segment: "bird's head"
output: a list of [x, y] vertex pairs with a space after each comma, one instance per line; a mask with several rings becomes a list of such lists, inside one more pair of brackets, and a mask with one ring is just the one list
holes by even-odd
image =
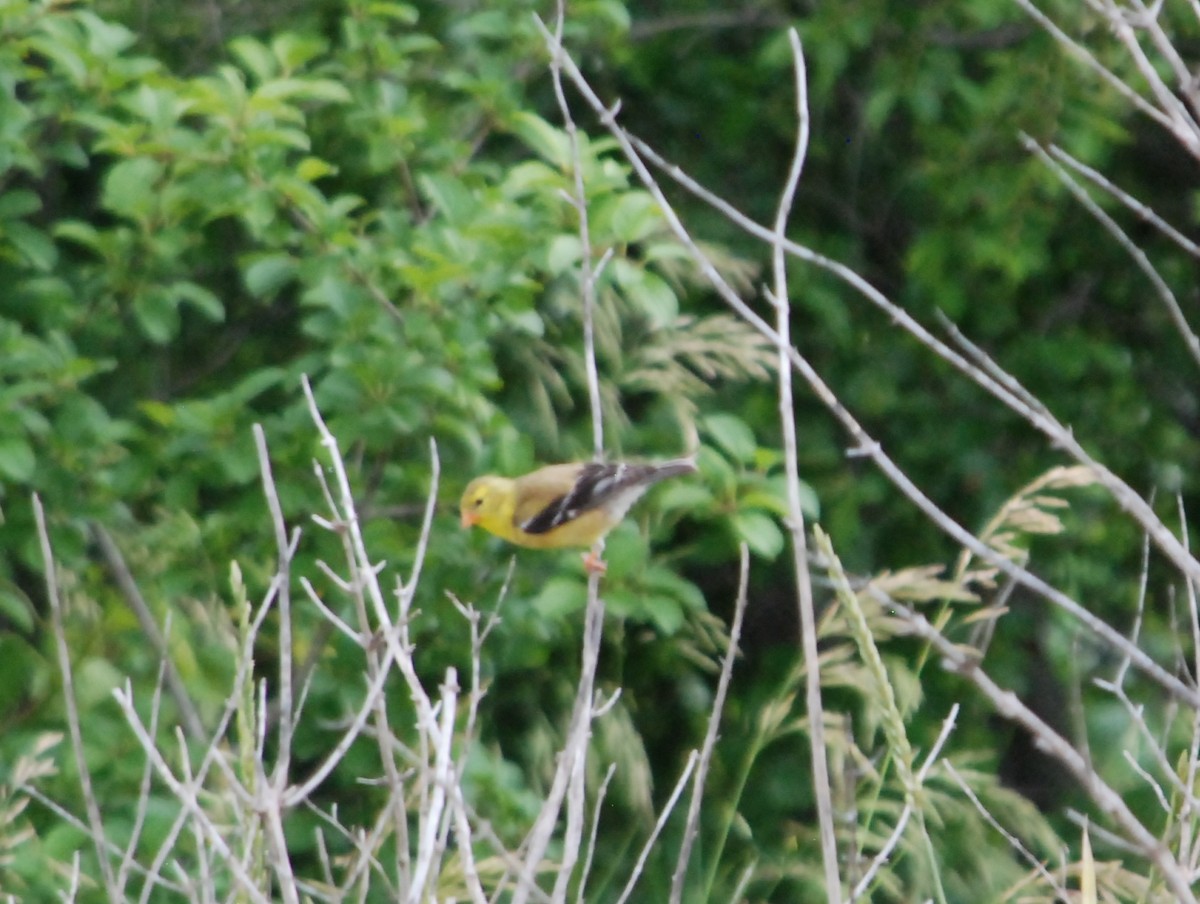
[[491, 523], [504, 516], [504, 507], [506, 503], [506, 488], [512, 484], [508, 479], [491, 475], [487, 475], [473, 480], [466, 488], [460, 502], [461, 523], [464, 528]]

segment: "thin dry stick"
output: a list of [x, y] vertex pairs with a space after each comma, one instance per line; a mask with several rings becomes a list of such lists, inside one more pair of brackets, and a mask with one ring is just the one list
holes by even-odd
[[56, 645], [56, 651], [63, 682], [63, 696], [66, 704], [68, 725], [88, 818], [89, 833], [93, 843], [104, 884], [111, 900], [118, 900], [117, 889], [107, 851], [107, 838], [98, 802], [96, 798], [83, 748], [82, 731], [76, 700], [70, 655], [67, 645], [62, 608], [53, 553], [40, 496], [35, 493], [32, 497], [36, 525], [45, 572], [46, 587], [51, 609], [52, 627]]
[[[405, 792], [405, 778], [399, 771], [387, 742], [392, 736], [389, 714], [383, 698], [377, 697], [372, 718], [374, 736], [380, 747], [380, 759], [388, 787], [392, 789], [386, 809], [380, 812], [375, 832], [382, 836], [385, 832], [385, 815], [391, 814], [390, 825], [396, 835], [396, 843], [393, 848], [394, 875], [400, 889], [407, 890], [411, 885], [411, 861], [409, 829]], [[345, 530], [331, 526], [341, 537], [351, 578], [350, 583], [341, 582], [352, 601], [360, 629], [359, 642], [364, 650], [367, 678], [373, 682], [377, 676], [386, 675], [387, 668], [381, 659], [375, 643], [376, 629], [368, 611], [364, 588], [365, 580], [375, 580], [374, 572], [363, 569], [356, 557], [352, 541]], [[318, 470], [329, 509], [336, 517], [340, 511]], [[390, 621], [380, 621], [378, 631], [393, 631]], [[370, 850], [376, 850], [372, 838]], [[361, 881], [366, 882], [365, 874]]]
[[583, 865], [581, 871], [577, 891], [576, 900], [577, 904], [584, 904], [584, 895], [594, 856], [596, 843], [598, 836], [600, 816], [608, 787], [616, 771], [616, 763], [610, 763], [596, 795], [596, 799], [593, 810], [591, 826]]
[[[904, 808], [891, 834], [874, 858], [859, 882], [855, 884], [850, 896], [850, 901], [856, 901], [867, 892], [880, 869], [890, 861], [891, 855], [903, 834], [909, 820], [913, 814], [915, 797], [907, 794]], [[924, 763], [915, 776], [917, 788], [924, 786], [929, 772], [940, 756], [941, 750], [947, 741], [955, 725], [960, 706], [956, 703], [952, 707]]]
[[138, 622], [143, 635], [147, 638], [164, 664], [166, 685], [180, 712], [180, 718], [190, 738], [197, 741], [205, 738], [206, 734], [198, 712], [170, 656], [165, 636], [160, 630], [118, 546], [105, 528], [98, 523], [91, 523], [91, 532], [119, 590]]
[[[523, 904], [535, 883], [535, 876], [554, 829], [564, 798], [567, 802], [567, 822], [562, 861], [558, 867], [554, 890], [557, 901], [565, 898], [568, 883], [579, 854], [585, 815], [586, 760], [591, 724], [595, 714], [593, 700], [595, 676], [603, 627], [604, 604], [599, 595], [599, 573], [593, 571], [589, 577], [580, 677], [566, 743], [560, 756], [551, 788], [527, 840], [524, 863], [513, 898], [513, 904]], [[550, 73], [567, 134], [573, 172], [573, 195], [568, 199], [578, 214], [581, 249], [581, 278], [583, 298], [584, 352], [592, 419], [594, 458], [604, 460], [604, 433], [598, 371], [595, 353], [594, 315], [596, 279], [607, 258], [594, 271], [593, 266], [586, 193], [578, 135], [562, 85], [562, 53], [551, 55]], [[556, 7], [556, 46], [560, 48], [565, 18], [564, 3], [560, 0]], [[603, 539], [593, 544], [592, 555], [597, 558], [603, 553]]]
[[[195, 862], [190, 869], [195, 875], [201, 894], [213, 897], [212, 891], [214, 887], [212, 866], [208, 848], [204, 841], [202, 832], [195, 820], [189, 820], [195, 852]], [[179, 749], [179, 760], [183, 783], [189, 787], [200, 787], [196, 783], [182, 731], [177, 725], [175, 733]], [[151, 737], [157, 736], [151, 733]]]
[[[390, 787], [400, 787], [402, 783], [393, 758], [384, 740], [392, 737], [381, 689], [393, 661], [399, 667], [417, 712], [423, 747], [437, 727], [432, 704], [417, 675], [412, 659], [412, 646], [408, 639], [408, 615], [431, 529], [440, 472], [436, 443], [430, 442], [432, 462], [431, 487], [409, 587], [397, 594], [400, 607], [399, 620], [394, 623], [386, 607], [378, 579], [378, 570], [370, 561], [362, 535], [351, 488], [337, 441], [322, 418], [306, 376], [301, 380], [312, 417], [327, 451], [338, 489], [338, 500], [326, 489], [327, 502], [334, 513], [347, 547], [347, 561], [353, 575], [354, 598], [361, 603], [364, 596], [369, 601], [385, 644], [385, 655], [376, 672], [371, 674], [374, 653], [368, 645], [369, 685], [365, 704], [334, 754], [327, 758], [323, 769], [292, 791], [292, 799], [307, 796], [339, 761], [352, 741], [363, 729], [369, 705], [376, 724], [377, 737], [381, 740], [381, 758]], [[397, 796], [393, 816], [397, 841], [395, 854], [398, 878], [405, 889], [411, 889], [407, 818], [402, 798]], [[369, 633], [364, 605], [359, 619], [363, 621], [364, 641]]]
[[[125, 900], [124, 891], [128, 881], [130, 870], [135, 862], [148, 808], [151, 801], [151, 786], [153, 775], [152, 767], [147, 762], [144, 766], [137, 795], [133, 822], [125, 852], [116, 872], [116, 883], [122, 900]], [[152, 737], [157, 737], [161, 708], [162, 693], [165, 679], [166, 661], [161, 661], [150, 704], [150, 717], [149, 732]], [[164, 635], [169, 635], [170, 619], [168, 614]]]
[[[232, 688], [226, 699], [224, 710], [212, 734], [203, 758], [188, 786], [203, 787], [211, 768], [215, 766], [222, 775], [222, 780], [244, 807], [250, 804], [249, 796], [227, 761], [224, 743], [230, 722], [239, 709], [245, 685], [250, 678], [257, 635], [272, 606], [277, 589], [277, 583], [273, 579], [257, 612], [244, 633], [236, 661], [237, 667]], [[189, 826], [198, 836], [197, 849], [203, 857], [204, 847], [200, 830], [191, 819], [189, 811], [184, 807], [177, 815], [162, 842], [148, 872], [151, 879], [144, 884], [138, 904], [147, 904], [163, 867], [170, 864], [177, 873], [181, 872], [177, 863], [167, 861], [179, 834]], [[239, 572], [235, 563], [231, 568], [233, 579], [237, 583]]]
[[[13, 788], [50, 812], [56, 819], [85, 836], [89, 834], [87, 823], [46, 795], [35, 786], [18, 777], [13, 783]], [[132, 865], [134, 871], [147, 876], [146, 884], [158, 887], [177, 895], [185, 893], [183, 885], [149, 872], [134, 861]], [[122, 850], [118, 845], [105, 838], [105, 848], [114, 859], [122, 856]]]
[[[887, 315], [889, 319], [1042, 432], [1054, 445], [1091, 470], [1126, 513], [1133, 517], [1171, 562], [1191, 579], [1200, 583], [1200, 563], [1185, 549], [1135, 490], [1085, 452], [1069, 428], [1061, 424], [1016, 381], [993, 364], [982, 368], [955, 352], [851, 269], [804, 246], [785, 239], [784, 246], [789, 253], [840, 278]], [[792, 366], [804, 375], [819, 398], [855, 439], [860, 454], [870, 457], [889, 479], [946, 533], [1022, 584], [1065, 610], [1108, 643], [1131, 657], [1135, 665], [1193, 706], [1200, 706], [1200, 694], [1168, 675], [1141, 650], [1131, 649], [1120, 634], [1071, 599], [994, 551], [980, 552], [978, 541], [939, 510], [896, 467], [824, 384], [794, 348], [791, 353]], [[744, 304], [692, 242], [641, 158], [645, 157], [691, 193], [713, 206], [746, 232], [773, 244], [777, 241], [772, 231], [747, 217], [662, 158], [644, 142], [626, 133], [580, 75], [577, 85], [619, 143], [646, 187], [654, 194], [677, 236], [691, 249], [699, 266], [727, 303], [750, 325], [774, 343], [774, 330]]]
[[[1188, 803], [1183, 809], [1180, 848], [1187, 856], [1186, 862], [1194, 869], [1196, 856], [1200, 855], [1200, 839], [1196, 838], [1196, 817], [1198, 809], [1189, 793]], [[1185, 589], [1193, 647], [1193, 669], [1200, 667], [1200, 616], [1195, 583], [1187, 582]], [[1186, 787], [1193, 790], [1196, 786], [1197, 774], [1200, 769], [1200, 714], [1193, 712], [1191, 723], [1192, 736], [1188, 751], [1186, 771]], [[1181, 541], [1190, 548], [1190, 537], [1182, 497], [1177, 495], [1177, 504]], [[1153, 746], [1156, 751], [1166, 751], [1166, 740]], [[1167, 770], [1167, 774], [1174, 776], [1176, 770]]]
[[661, 831], [688, 783], [689, 778], [697, 762], [698, 754], [693, 750], [670, 797], [662, 810], [651, 834], [643, 846], [637, 862], [621, 895], [616, 904], [624, 904], [632, 893], [643, 871], [647, 860]]
[[[589, 220], [578, 132], [563, 90], [561, 57], [555, 54], [550, 60], [550, 71], [554, 93], [563, 119], [572, 165], [573, 193], [566, 197], [578, 215], [581, 258], [580, 263], [582, 292], [585, 364], [593, 428], [593, 453], [596, 461], [603, 461], [605, 457], [601, 400], [594, 342], [594, 317], [598, 271], [593, 271]], [[555, 23], [555, 45], [561, 46], [565, 17], [564, 0], [557, 0]], [[607, 261], [607, 255], [600, 265]]]
[[[1129, 658], [1139, 670], [1193, 708], [1200, 708], [1200, 692], [1165, 670], [1145, 652], [1129, 644], [1125, 637], [1070, 597], [979, 540], [935, 505], [876, 443], [794, 347], [789, 352], [790, 364], [802, 375], [819, 400], [829, 409], [855, 441], [854, 454], [869, 457], [891, 482], [939, 528], [978, 557], [1071, 615], [1099, 638]], [[852, 270], [789, 240], [783, 243], [787, 251], [837, 275], [890, 315], [890, 319], [1043, 431], [1052, 441], [1094, 472], [1098, 481], [1111, 492], [1122, 509], [1132, 515], [1173, 563], [1194, 580], [1200, 581], [1200, 564], [1188, 553], [1136, 492], [1085, 452], [1069, 430], [1048, 417], [1044, 411], [1031, 411], [1020, 396], [1013, 395], [983, 372], [935, 338], [902, 309], [895, 306]], [[626, 133], [567, 57], [565, 69], [619, 143], [633, 167], [661, 207], [673, 232], [690, 250], [696, 263], [731, 309], [774, 344], [776, 331], [742, 301], [693, 241], [642, 160], [642, 152], [693, 193], [717, 207], [743, 229], [770, 242], [778, 241], [773, 233], [743, 215], [654, 154], [648, 146]]]
[[301, 897], [296, 878], [291, 863], [283, 826], [284, 810], [280, 791], [266, 782], [261, 796], [257, 816], [261, 820], [267, 845], [268, 864], [274, 876], [274, 881], [271, 886], [286, 904], [300, 904]]
[[561, 754], [550, 789], [525, 843], [525, 854], [513, 899], [513, 904], [522, 904], [535, 886], [535, 877], [542, 864], [542, 858], [550, 842], [574, 764], [586, 757], [593, 711], [594, 682], [603, 625], [603, 604], [599, 600], [597, 589], [599, 574], [593, 573], [589, 581], [589, 603], [585, 615], [581, 673], [566, 743]]
[[291, 759], [292, 738], [297, 714], [293, 707], [293, 658], [290, 568], [292, 557], [300, 539], [300, 530], [296, 530], [290, 540], [275, 485], [264, 430], [257, 422], [252, 428], [258, 457], [263, 490], [274, 531], [277, 553], [276, 572], [279, 582], [277, 606], [279, 615], [279, 710], [277, 759], [270, 780], [276, 794], [281, 794], [287, 783]]
[[715, 696], [692, 785], [691, 796], [681, 845], [674, 872], [669, 900], [674, 904], [681, 903], [689, 858], [697, 835], [704, 788], [712, 755], [717, 740], [724, 703], [738, 650], [738, 646], [748, 594], [749, 564], [749, 550], [744, 542], [739, 544], [739, 582], [726, 653], [723, 658]]
[[1023, 146], [1038, 157], [1059, 179], [1071, 193], [1131, 257], [1135, 264], [1149, 280], [1195, 363], [1200, 366], [1200, 339], [1192, 329], [1174, 293], [1146, 254], [1094, 200], [1060, 163], [1039, 144], [1023, 132], [1020, 137]]
[[805, 63], [799, 33], [793, 27], [788, 33], [794, 60], [797, 115], [797, 134], [795, 151], [778, 207], [774, 228], [773, 256], [774, 284], [773, 300], [776, 311], [775, 341], [779, 357], [779, 408], [783, 437], [789, 515], [787, 525], [791, 538], [796, 599], [801, 629], [801, 642], [806, 666], [806, 694], [814, 794], [816, 802], [827, 898], [830, 904], [840, 904], [842, 894], [825, 739], [814, 599], [808, 565], [807, 543], [798, 469], [798, 447], [792, 387], [790, 324], [790, 303], [783, 240], [807, 153], [809, 137], [809, 120]]
[[127, 680], [124, 688], [114, 689], [113, 695], [146, 756], [150, 759], [159, 778], [167, 787], [173, 797], [189, 815], [192, 823], [202, 834], [205, 843], [217, 853], [228, 867], [240, 890], [252, 900], [266, 904], [267, 899], [253, 881], [243, 864], [233, 853], [225, 839], [223, 831], [209, 817], [199, 802], [199, 785], [195, 781], [186, 783], [176, 777], [156, 745], [155, 740], [149, 736], [133, 704], [132, 686]]
[[880, 601], [905, 622], [915, 635], [929, 642], [943, 658], [947, 667], [970, 680], [1000, 714], [1028, 730], [1036, 740], [1039, 748], [1063, 764], [1102, 811], [1112, 818], [1140, 855], [1153, 863], [1181, 902], [1195, 902], [1188, 874], [1164, 844], [1139, 821], [1116, 790], [1109, 786], [1091, 766], [1089, 760], [1027, 707], [1010, 691], [1003, 690], [980, 668], [972, 655], [949, 640], [920, 614], [884, 596]]
[[[586, 814], [586, 746], [583, 754], [574, 758], [567, 787], [566, 801], [567, 805], [567, 820], [562, 842], [563, 858], [557, 868], [557, 874], [551, 894], [553, 901], [563, 901], [567, 899], [572, 872], [579, 857]], [[589, 721], [595, 717], [595, 707], [589, 707]]]
[[[1151, 61], [1143, 48], [1131, 23], [1134, 17], [1128, 15], [1109, 0], [1104, 0], [1103, 4], [1091, 3], [1091, 7], [1103, 15], [1120, 42], [1124, 45], [1130, 58], [1148, 87], [1151, 96], [1158, 108], [1174, 122], [1176, 134], [1191, 136], [1193, 143], [1200, 139], [1200, 127], [1185, 104], [1161, 78], [1155, 63]], [[1185, 68], [1179, 80], [1181, 85], [1190, 85], [1194, 78]], [[1172, 48], [1167, 55], [1169, 62], [1179, 59]], [[1153, 16], [1138, 17], [1145, 25], [1153, 22]], [[1187, 144], [1181, 136], [1181, 143]]]
[[1133, 106], [1168, 130], [1195, 156], [1200, 156], [1200, 144], [1186, 127], [1181, 128], [1171, 117], [1150, 103], [1120, 77], [1103, 65], [1091, 51], [1071, 38], [1030, 0], [1012, 0], [1074, 57], [1079, 60], [1124, 97]]
[[1046, 148], [1054, 159], [1081, 175], [1085, 179], [1112, 196], [1136, 215], [1142, 221], [1150, 224], [1181, 249], [1194, 257], [1200, 257], [1200, 246], [1163, 219], [1157, 212], [1118, 186], [1097, 170], [1084, 163], [1059, 146], [1052, 144]]
[[1046, 868], [1043, 862], [1033, 855], [1026, 847], [1019, 837], [1007, 830], [986, 807], [951, 763], [947, 761], [944, 765], [945, 770], [957, 783], [965, 795], [988, 824], [992, 826], [1022, 858], [1026, 860], [1039, 875], [1061, 896], [1061, 900], [1070, 900], [1069, 894], [1065, 888]]
[[436, 741], [433, 782], [429, 805], [422, 810], [418, 840], [418, 851], [413, 866], [413, 877], [408, 897], [411, 904], [416, 904], [425, 899], [425, 886], [434, 873], [437, 863], [435, 843], [441, 827], [446, 800], [446, 789], [452, 772], [452, 754], [453, 726], [459, 689], [456, 669], [449, 667], [443, 684], [440, 710], [442, 722], [436, 731], [433, 725], [423, 726]]

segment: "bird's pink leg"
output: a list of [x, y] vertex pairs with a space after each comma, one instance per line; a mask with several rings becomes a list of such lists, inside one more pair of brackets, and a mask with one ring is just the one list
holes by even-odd
[[590, 574], [604, 574], [607, 569], [606, 563], [598, 556], [594, 550], [590, 550], [582, 555], [583, 563], [586, 571]]

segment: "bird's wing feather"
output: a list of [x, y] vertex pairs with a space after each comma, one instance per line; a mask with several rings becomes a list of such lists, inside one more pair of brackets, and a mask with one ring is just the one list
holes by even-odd
[[[537, 501], [530, 497], [513, 518], [521, 529], [532, 534], [546, 533], [576, 518], [586, 512], [620, 500], [621, 515], [632, 499], [661, 476], [655, 466], [620, 463], [607, 464], [591, 462], [582, 464], [551, 466], [520, 479], [538, 487]], [[670, 476], [664, 472], [661, 477]]]
[[571, 492], [579, 476], [582, 466], [578, 464], [563, 464], [543, 468], [516, 479], [518, 503], [513, 516], [514, 525], [527, 532], [538, 533], [537, 529], [530, 531], [527, 525], [540, 523], [547, 517], [546, 512], [555, 510]]

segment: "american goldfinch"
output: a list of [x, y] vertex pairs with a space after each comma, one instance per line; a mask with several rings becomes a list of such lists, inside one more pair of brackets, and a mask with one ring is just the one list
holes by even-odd
[[[477, 477], [467, 487], [459, 504], [463, 528], [477, 525], [508, 542], [531, 548], [591, 547], [621, 521], [633, 503], [655, 484], [669, 477], [696, 472], [696, 466], [690, 458], [648, 464], [583, 462], [548, 466], [514, 479], [492, 475]], [[583, 558], [589, 571], [604, 571], [604, 564], [589, 553]]]

